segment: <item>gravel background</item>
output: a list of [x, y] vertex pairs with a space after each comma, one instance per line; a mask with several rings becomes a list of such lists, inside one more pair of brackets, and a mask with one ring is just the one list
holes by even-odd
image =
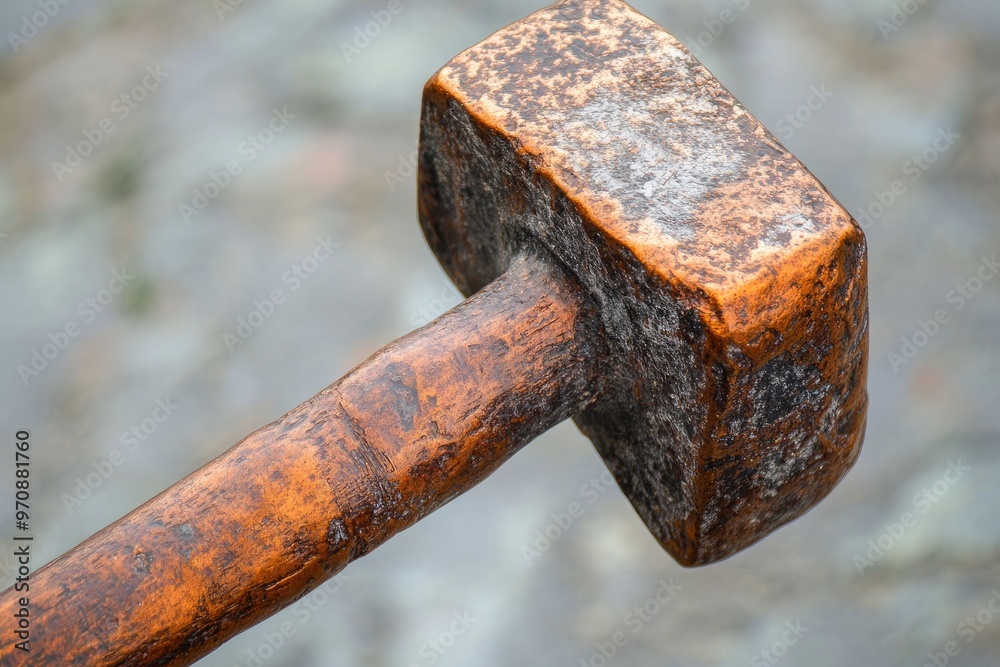
[[[602, 665], [597, 646], [622, 629], [629, 640], [611, 663], [645, 667], [923, 665], [954, 640], [953, 666], [996, 665], [1000, 655], [1000, 620], [986, 607], [1000, 582], [1000, 404], [1000, 277], [967, 298], [956, 295], [1000, 249], [1000, 6], [993, 0], [906, 0], [913, 13], [897, 31], [879, 29], [894, 11], [886, 0], [635, 0], [634, 4], [689, 45], [701, 44], [701, 59], [834, 193], [864, 223], [870, 243], [872, 329], [871, 414], [864, 454], [853, 472], [823, 506], [745, 554], [708, 569], [684, 571], [663, 554], [615, 487], [589, 504], [580, 489], [603, 470], [590, 444], [569, 424], [547, 434], [482, 486], [348, 569], [338, 588], [245, 633], [200, 663], [207, 666], [411, 665]], [[531, 2], [405, 0], [400, 14], [348, 63], [342, 48], [385, 2], [233, 0], [222, 17], [210, 1], [69, 0], [30, 40], [0, 45], [0, 429], [30, 428], [35, 449], [36, 549], [45, 560], [55, 557], [336, 379], [371, 352], [459, 299], [419, 236], [412, 175], [388, 180], [415, 148], [422, 83], [455, 53], [539, 7]], [[150, 417], [159, 398], [178, 407], [91, 495], [68, 510], [63, 499], [120, 445], [120, 434]], [[275, 288], [286, 289], [287, 302], [231, 354], [222, 337]], [[521, 550], [562, 511], [583, 498], [587, 512], [539, 558], [527, 563]], [[178, 207], [231, 159], [244, 169], [201, 213], [187, 222]], [[71, 322], [81, 331], [26, 387], [16, 368]], [[291, 291], [281, 277], [328, 235], [340, 248], [298, 289]], [[104, 121], [115, 127], [78, 167], [57, 173], [51, 164]], [[268, 124], [275, 107], [295, 115], [273, 142], [250, 159], [239, 143]], [[682, 587], [666, 606], [637, 626], [625, 617], [671, 579]], [[22, 19], [40, 10], [33, 0], [6, 0], [0, 7], [2, 35], [23, 30]], [[948, 319], [904, 364], [889, 361], [940, 309]], [[905, 166], [949, 128], [961, 135], [922, 171]], [[122, 268], [135, 278], [99, 313], [86, 307]], [[442, 655], [427, 644], [449, 630], [455, 613], [475, 619]], [[155, 67], [168, 74], [129, 109], [119, 102]], [[860, 574], [856, 559], [881, 538], [890, 548]], [[276, 652], [266, 648], [267, 636], [288, 620], [295, 632]], [[898, 179], [906, 189], [883, 214], [873, 202]], [[0, 485], [0, 535], [11, 526], [9, 485]], [[939, 482], [957, 461], [971, 468], [953, 486]], [[917, 521], [897, 539], [886, 531], [907, 512]], [[818, 109], [804, 111], [813, 87], [832, 94]], [[717, 37], [707, 30], [725, 9], [730, 20]], [[797, 129], [781, 119], [795, 111], [810, 118]], [[936, 502], [914, 500], [939, 481]], [[10, 584], [9, 563], [0, 558], [2, 585]], [[9, 479], [9, 457], [2, 456], [0, 476]]]

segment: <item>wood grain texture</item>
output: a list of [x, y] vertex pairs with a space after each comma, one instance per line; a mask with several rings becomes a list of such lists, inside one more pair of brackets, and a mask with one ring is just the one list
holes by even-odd
[[[13, 649], [13, 642], [0, 642], [0, 664], [38, 667], [187, 665], [222, 642], [294, 602], [347, 565], [482, 480], [533, 438], [588, 405], [604, 385], [596, 361], [607, 357], [593, 311], [574, 282], [548, 260], [527, 258], [515, 260], [508, 275], [438, 320], [392, 344], [309, 401], [251, 435], [211, 463], [31, 576], [32, 650], [29, 657]], [[0, 597], [0, 617], [11, 618], [18, 596], [11, 588]]]
[[577, 419], [652, 532], [680, 563], [697, 566], [730, 556], [810, 509], [831, 491], [859, 456], [866, 422], [868, 331], [867, 254], [862, 229], [807, 169], [777, 141], [717, 79], [669, 33], [619, 0], [566, 0], [511, 25], [453, 59], [425, 87], [418, 183], [421, 221], [430, 244], [453, 280], [468, 294], [494, 279], [523, 248], [544, 248], [570, 268], [597, 304], [613, 351], [606, 395]]

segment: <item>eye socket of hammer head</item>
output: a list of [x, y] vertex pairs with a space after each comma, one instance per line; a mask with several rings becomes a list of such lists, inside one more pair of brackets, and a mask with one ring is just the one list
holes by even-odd
[[865, 428], [868, 335], [866, 245], [860, 228], [817, 180], [684, 47], [660, 27], [619, 0], [567, 0], [513, 24], [455, 58], [429, 81], [424, 94], [419, 173], [419, 216], [430, 245], [456, 284], [468, 295], [502, 274], [516, 253], [541, 250], [573, 272], [597, 303], [616, 357], [606, 361], [609, 388], [602, 399], [575, 418], [607, 463], [621, 488], [660, 543], [683, 565], [707, 564], [732, 555], [809, 510], [832, 490], [858, 457]]

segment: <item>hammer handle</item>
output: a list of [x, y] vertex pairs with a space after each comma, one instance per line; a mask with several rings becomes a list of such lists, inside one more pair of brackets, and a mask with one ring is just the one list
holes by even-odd
[[[7, 638], [0, 647], [0, 664], [40, 667], [188, 665], [240, 632], [283, 609], [363, 555], [482, 480], [530, 440], [588, 405], [598, 390], [596, 362], [599, 340], [594, 312], [573, 279], [543, 257], [518, 259], [504, 276], [441, 318], [393, 343], [307, 402], [244, 439], [226, 453], [32, 575], [30, 594], [31, 653], [19, 652]], [[0, 598], [0, 618], [8, 625], [22, 595], [9, 588]]]

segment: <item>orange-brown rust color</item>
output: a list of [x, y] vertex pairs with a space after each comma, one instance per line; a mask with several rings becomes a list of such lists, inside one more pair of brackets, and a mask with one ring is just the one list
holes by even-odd
[[[589, 358], [602, 356], [592, 318], [572, 281], [530, 258], [516, 263], [508, 276], [430, 325], [394, 343], [311, 400], [243, 440], [224, 455], [35, 574], [31, 578], [31, 654], [15, 650], [13, 641], [0, 642], [0, 665], [43, 667], [188, 665], [234, 635], [294, 602], [345, 566], [488, 476], [529, 440], [585, 407], [603, 384]], [[20, 596], [11, 589], [0, 598], [0, 618], [12, 619]]]
[[[808, 510], [832, 490], [857, 458], [865, 427], [868, 326], [865, 241], [859, 228], [823, 187], [672, 36], [618, 0], [568, 0], [516, 23], [455, 59], [427, 84], [421, 127], [419, 214], [428, 242], [458, 286], [474, 297], [426, 327], [390, 345], [321, 393], [32, 576], [32, 653], [24, 655], [9, 641], [0, 643], [0, 664], [40, 667], [185, 665], [306, 594], [346, 565], [482, 480], [532, 438], [570, 416], [593, 441], [624, 492], [660, 543], [683, 565], [705, 564], [730, 556]], [[0, 618], [11, 619], [20, 595], [11, 588], [0, 596]]]
[[577, 419], [656, 538], [684, 565], [706, 564], [731, 555], [812, 507], [833, 488], [857, 458], [865, 426], [867, 343], [866, 248], [861, 229], [806, 168], [793, 156], [672, 36], [619, 0], [568, 0], [506, 28], [454, 59], [431, 79], [425, 90], [419, 179], [421, 220], [430, 244], [453, 279], [467, 294], [492, 281], [522, 247], [541, 247], [573, 272], [597, 303], [617, 361], [606, 395]]

